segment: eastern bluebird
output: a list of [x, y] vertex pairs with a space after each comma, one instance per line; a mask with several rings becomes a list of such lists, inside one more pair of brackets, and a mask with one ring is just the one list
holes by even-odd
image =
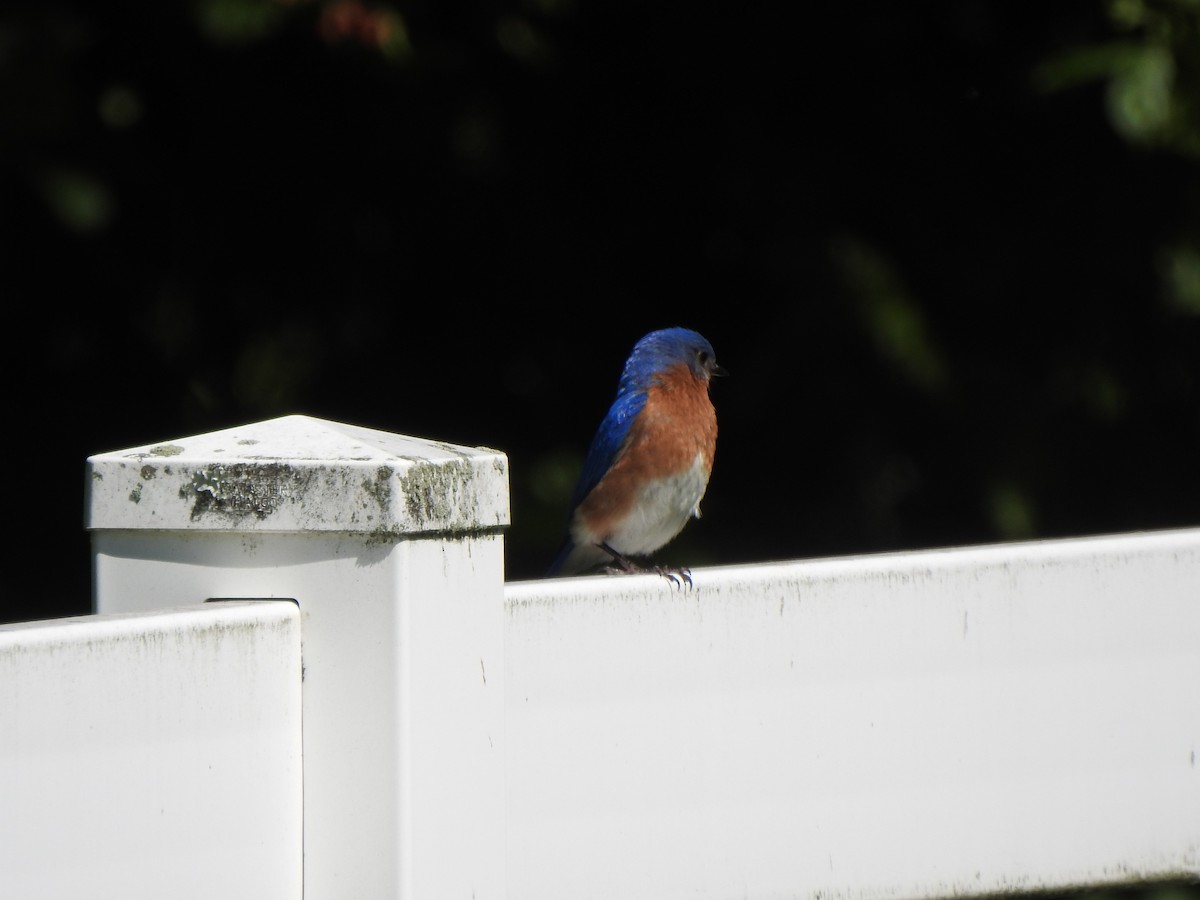
[[712, 345], [696, 331], [678, 327], [650, 332], [636, 343], [620, 377], [616, 397], [594, 436], [572, 499], [567, 535], [546, 575], [569, 575], [585, 572], [606, 562], [626, 571], [640, 571], [629, 558], [652, 554], [677, 536], [691, 516], [700, 517], [699, 504], [705, 492], [713, 464], [717, 431], [716, 413], [709, 396], [710, 377], [728, 374], [716, 361]]

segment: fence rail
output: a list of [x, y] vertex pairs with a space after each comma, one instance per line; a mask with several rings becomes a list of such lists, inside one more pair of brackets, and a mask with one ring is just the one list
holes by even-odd
[[446, 445], [301, 417], [286, 418], [91, 458], [87, 521], [93, 538], [97, 617], [0, 627], [0, 896], [411, 898], [930, 898], [1197, 879], [1200, 864], [1200, 529], [698, 570], [688, 591], [652, 575], [503, 584], [502, 533], [508, 521], [506, 459], [494, 450]]
[[298, 898], [302, 884], [300, 615], [293, 602], [192, 605], [142, 614], [92, 616], [0, 627], [0, 896], [15, 899], [97, 897], [231, 897]]
[[513, 897], [941, 897], [1121, 884], [1196, 876], [1200, 862], [1200, 531], [1186, 531], [705, 570], [694, 573], [695, 590], [679, 592], [653, 578], [514, 584], [506, 595], [509, 884]]

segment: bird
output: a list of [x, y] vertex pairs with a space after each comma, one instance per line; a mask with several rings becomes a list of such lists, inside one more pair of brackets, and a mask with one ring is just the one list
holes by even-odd
[[573, 495], [564, 540], [546, 573], [547, 577], [583, 574], [604, 566], [609, 573], [655, 571], [678, 583], [674, 573], [679, 572], [690, 585], [690, 574], [686, 569], [646, 568], [634, 560], [651, 555], [676, 537], [692, 517], [700, 518], [700, 502], [706, 491], [713, 465], [717, 433], [716, 412], [710, 397], [711, 378], [729, 374], [717, 361], [711, 343], [698, 332], [680, 326], [650, 332], [636, 342], [621, 372], [615, 397], [590, 445]]

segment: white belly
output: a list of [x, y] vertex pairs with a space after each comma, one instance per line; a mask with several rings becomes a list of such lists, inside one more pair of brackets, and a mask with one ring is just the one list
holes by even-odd
[[609, 542], [613, 549], [625, 555], [641, 556], [650, 554], [665, 545], [680, 532], [690, 517], [700, 515], [699, 504], [705, 492], [709, 475], [701, 455], [697, 454], [692, 466], [684, 472], [676, 476], [656, 480], [643, 488], [634, 510], [615, 530]]

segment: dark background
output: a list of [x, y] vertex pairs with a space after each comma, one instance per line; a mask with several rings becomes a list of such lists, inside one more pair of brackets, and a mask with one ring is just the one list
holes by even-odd
[[574, 476], [632, 343], [650, 329], [681, 324], [704, 332], [733, 376], [713, 385], [722, 433], [704, 515], [660, 555], [661, 561], [699, 566], [1200, 524], [1200, 16], [1185, 1], [1032, 3], [995, 0], [745, 5], [564, 0], [363, 3], [339, 0], [61, 3], [50, 0], [0, 11], [0, 291], [5, 327], [7, 575], [0, 590], [2, 620], [89, 612], [88, 540], [82, 526], [85, 457], [295, 412], [506, 452], [510, 456], [513, 523], [506, 540], [509, 579], [537, 578], [556, 549]]

